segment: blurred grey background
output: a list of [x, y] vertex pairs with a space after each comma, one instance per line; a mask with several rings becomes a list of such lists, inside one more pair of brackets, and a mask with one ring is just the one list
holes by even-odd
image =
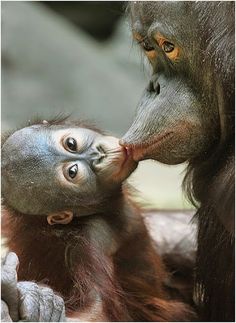
[[[70, 114], [75, 118], [93, 119], [99, 126], [119, 136], [125, 133], [132, 121], [137, 103], [146, 84], [149, 74], [148, 67], [143, 63], [140, 51], [132, 41], [131, 33], [128, 19], [125, 13], [125, 3], [117, 1], [85, 2], [80, 1], [36, 2], [2, 2], [2, 131], [16, 127], [37, 116], [47, 119], [61, 113]], [[138, 168], [129, 180], [140, 192], [140, 198], [147, 206], [162, 208], [190, 208], [181, 193], [181, 184], [183, 176], [184, 165], [174, 166], [167, 166], [151, 161], [140, 162]]]

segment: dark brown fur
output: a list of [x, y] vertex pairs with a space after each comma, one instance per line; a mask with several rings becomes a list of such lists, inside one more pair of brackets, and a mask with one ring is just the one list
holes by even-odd
[[[97, 313], [90, 309], [90, 320], [111, 321], [188, 321], [194, 318], [194, 314], [190, 308], [181, 302], [170, 299], [164, 287], [167, 276], [163, 263], [153, 247], [142, 218], [137, 208], [130, 203], [129, 199], [121, 194], [110, 201], [110, 205], [103, 214], [79, 218], [75, 218], [70, 224], [49, 226], [44, 216], [31, 216], [17, 213], [7, 208], [4, 212], [3, 221], [3, 232], [7, 240], [6, 245], [18, 255], [20, 261], [19, 274], [19, 280], [32, 280], [47, 284], [62, 295], [66, 303], [67, 315], [72, 316], [78, 316], [89, 308], [93, 302], [94, 294], [99, 295], [102, 305], [102, 311]], [[102, 218], [112, 230], [114, 239], [118, 241], [118, 249], [113, 255], [98, 247], [92, 237], [90, 228], [98, 218]]]
[[[184, 184], [186, 190], [191, 200], [198, 208], [195, 218], [198, 223], [198, 249], [196, 263], [196, 273], [195, 296], [199, 303], [199, 313], [205, 320], [214, 321], [234, 321], [235, 313], [235, 249], [234, 226], [235, 195], [234, 176], [234, 139], [232, 138], [219, 150], [210, 158], [200, 163], [193, 161], [189, 165]], [[221, 216], [225, 217], [224, 219], [225, 227], [220, 220]]]
[[[153, 73], [148, 86], [144, 92], [138, 105], [136, 117], [121, 142], [124, 146], [133, 149], [134, 160], [151, 159], [172, 165], [183, 162], [188, 163], [184, 185], [185, 191], [197, 210], [194, 220], [198, 223], [198, 244], [195, 280], [195, 297], [200, 317], [204, 321], [235, 321], [235, 261], [234, 257], [235, 247], [235, 228], [234, 224], [235, 214], [235, 52], [235, 3], [231, 1], [137, 1], [130, 4], [132, 31], [137, 42], [149, 59]], [[177, 49], [181, 49], [176, 60], [170, 57], [158, 41], [158, 32]], [[184, 100], [185, 93], [192, 93], [190, 103]], [[172, 132], [172, 136], [162, 141], [163, 136]], [[195, 120], [193, 126], [187, 127], [191, 120]], [[175, 81], [182, 85], [176, 88]], [[157, 146], [152, 146], [155, 141]]]

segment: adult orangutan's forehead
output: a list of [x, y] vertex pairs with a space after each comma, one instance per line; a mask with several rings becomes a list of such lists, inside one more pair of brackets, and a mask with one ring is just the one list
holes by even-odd
[[187, 22], [190, 17], [191, 13], [191, 4], [189, 5], [188, 3], [179, 1], [135, 1], [130, 4], [130, 13], [131, 17], [132, 29], [134, 33], [138, 33], [144, 36], [153, 29], [159, 29], [164, 32], [164, 31], [174, 33], [174, 30], [179, 33], [178, 30], [185, 31], [186, 29]]

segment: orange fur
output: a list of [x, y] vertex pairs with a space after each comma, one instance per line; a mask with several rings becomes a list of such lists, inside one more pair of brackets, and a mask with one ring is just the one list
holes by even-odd
[[[6, 245], [19, 256], [20, 264], [18, 275], [20, 280], [31, 280], [41, 283], [46, 283], [64, 298], [68, 315], [72, 317], [76, 316], [83, 318], [84, 313], [89, 313], [89, 320], [96, 321], [188, 321], [195, 317], [190, 307], [176, 300], [172, 300], [165, 289], [165, 281], [168, 276], [161, 259], [155, 251], [141, 216], [137, 208], [130, 203], [129, 199], [121, 195], [110, 202], [110, 207], [102, 214], [74, 219], [70, 224], [49, 226], [45, 216], [35, 216], [20, 214], [6, 207], [3, 213], [3, 233], [7, 239]], [[116, 249], [111, 253], [108, 249], [99, 247], [93, 238], [91, 227], [101, 218], [112, 231], [112, 239], [107, 241], [109, 248], [113, 245], [114, 238]], [[99, 237], [106, 238], [105, 226], [100, 229]]]

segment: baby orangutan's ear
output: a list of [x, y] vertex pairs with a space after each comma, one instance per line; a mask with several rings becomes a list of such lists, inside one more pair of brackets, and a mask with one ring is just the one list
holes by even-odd
[[73, 218], [73, 212], [71, 211], [62, 211], [60, 212], [51, 214], [47, 216], [47, 220], [48, 224], [52, 225], [57, 224], [67, 224], [71, 222]]

